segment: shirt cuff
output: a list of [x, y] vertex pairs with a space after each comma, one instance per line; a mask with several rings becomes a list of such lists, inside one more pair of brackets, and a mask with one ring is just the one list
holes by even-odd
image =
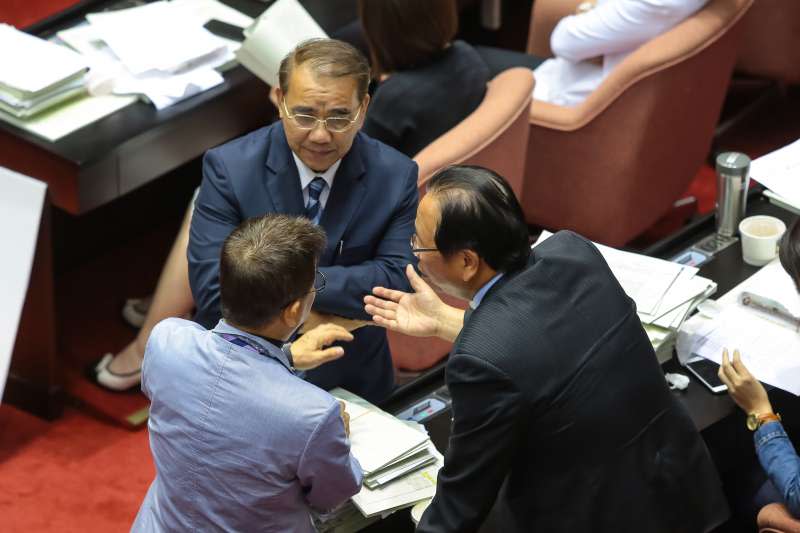
[[771, 421], [762, 425], [754, 434], [755, 445], [757, 450], [763, 446], [768, 442], [776, 438], [789, 438], [782, 425], [779, 421]]

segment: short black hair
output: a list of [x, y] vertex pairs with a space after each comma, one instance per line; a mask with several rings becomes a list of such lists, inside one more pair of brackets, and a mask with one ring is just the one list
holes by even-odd
[[455, 165], [438, 172], [427, 183], [427, 194], [434, 194], [439, 203], [440, 219], [434, 238], [437, 249], [446, 257], [462, 249], [474, 250], [493, 270], [508, 272], [524, 268], [530, 253], [528, 230], [521, 207], [508, 182], [495, 172], [479, 166]]
[[245, 220], [226, 238], [221, 251], [219, 283], [222, 316], [234, 325], [250, 328], [259, 328], [269, 323], [289, 304], [301, 298], [313, 289], [316, 267], [319, 257], [325, 246], [326, 238], [323, 230], [305, 218], [276, 214], [267, 214]]
[[800, 219], [796, 219], [782, 237], [779, 247], [779, 257], [781, 265], [794, 281], [796, 287], [800, 292]]

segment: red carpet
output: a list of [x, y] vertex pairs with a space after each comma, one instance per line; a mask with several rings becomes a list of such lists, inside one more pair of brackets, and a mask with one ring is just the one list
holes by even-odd
[[147, 398], [137, 390], [126, 393], [114, 393], [103, 389], [86, 380], [82, 374], [84, 368], [107, 352], [116, 353], [135, 337], [136, 331], [121, 319], [121, 307], [127, 297], [149, 294], [154, 288], [162, 263], [176, 234], [175, 226], [168, 224], [163, 229], [143, 235], [130, 242], [120, 244], [77, 268], [58, 277], [57, 288], [57, 305], [62, 361], [67, 370], [66, 391], [94, 412], [128, 428], [134, 428], [146, 422]]
[[0, 532], [54, 532], [107, 533], [128, 531], [139, 506], [154, 475], [146, 431], [132, 432], [112, 426], [71, 408], [66, 410], [63, 418], [55, 423], [48, 423], [8, 406], [1, 406], [0, 411]]

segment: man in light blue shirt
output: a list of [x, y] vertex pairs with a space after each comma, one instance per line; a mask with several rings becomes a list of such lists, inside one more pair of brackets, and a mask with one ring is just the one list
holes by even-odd
[[316, 293], [324, 289], [324, 280], [314, 268], [325, 243], [324, 232], [307, 219], [278, 215], [266, 215], [244, 221], [224, 242], [220, 262], [220, 291], [223, 319], [210, 331], [192, 322], [171, 317], [157, 325], [150, 336], [144, 357], [142, 389], [151, 401], [149, 427], [151, 448], [157, 472], [131, 530], [136, 531], [240, 531], [313, 532], [309, 510], [330, 510], [361, 490], [362, 468], [350, 452], [346, 415], [338, 401], [325, 391], [295, 376], [295, 369], [306, 370], [344, 355], [343, 347], [325, 347], [336, 341], [351, 341], [352, 335], [339, 325], [327, 324], [313, 329], [289, 345], [284, 343], [307, 317]]

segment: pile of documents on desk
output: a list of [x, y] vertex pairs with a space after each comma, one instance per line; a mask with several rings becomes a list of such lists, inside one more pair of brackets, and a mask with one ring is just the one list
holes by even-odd
[[22, 118], [33, 116], [55, 105], [85, 93], [88, 64], [82, 56], [65, 47], [41, 39], [18, 30], [8, 24], [0, 24], [0, 105], [0, 110], [15, 117]]
[[345, 403], [350, 419], [351, 451], [358, 460], [364, 472], [364, 481], [361, 491], [351, 498], [350, 502], [330, 514], [316, 517], [315, 521], [320, 531], [342, 533], [352, 531], [399, 509], [413, 506], [417, 502], [432, 498], [435, 492], [437, 474], [442, 464], [443, 459], [431, 442], [423, 427], [415, 423], [400, 420], [347, 391], [337, 388], [330, 392]]
[[[800, 303], [800, 298], [792, 280], [776, 259], [717, 300], [715, 313], [708, 317], [706, 312], [696, 314], [682, 326], [678, 337], [677, 350], [680, 361], [685, 361], [694, 355], [699, 355], [720, 364], [723, 347], [727, 348], [732, 355], [733, 349], [739, 349], [744, 363], [753, 375], [759, 380], [800, 396]], [[753, 305], [754, 299], [762, 305]]]
[[[636, 304], [638, 314], [661, 363], [671, 358], [677, 330], [697, 305], [715, 292], [717, 287], [716, 283], [709, 279], [697, 275], [698, 268], [635, 253], [623, 251], [595, 243], [597, 247], [625, 292]], [[545, 231], [540, 237], [536, 244], [552, 235]]]
[[158, 110], [223, 83], [223, 76], [217, 71], [235, 63], [234, 51], [239, 47], [239, 43], [216, 36], [203, 27], [211, 18], [244, 28], [252, 22], [251, 18], [215, 0], [162, 0], [131, 8], [87, 14], [87, 24], [58, 32], [57, 37], [83, 54], [92, 64], [92, 90], [97, 93], [138, 94], [149, 100]]
[[756, 180], [767, 188], [764, 194], [769, 198], [770, 202], [797, 214], [800, 214], [800, 177], [800, 140], [788, 145], [755, 160], [751, 163], [750, 175]]

